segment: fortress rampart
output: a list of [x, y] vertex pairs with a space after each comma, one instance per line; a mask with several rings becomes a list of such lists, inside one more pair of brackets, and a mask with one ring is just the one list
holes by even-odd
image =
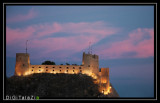
[[110, 94], [110, 88], [111, 88], [109, 80], [109, 68], [101, 68], [99, 72], [99, 60], [98, 55], [86, 54], [83, 51], [82, 65], [31, 65], [30, 63], [29, 54], [27, 53], [16, 53], [16, 62], [15, 71], [15, 75], [20, 76], [24, 76], [29, 75], [35, 73], [52, 73], [54, 74], [59, 73], [76, 74], [80, 73], [85, 74], [92, 77], [95, 81], [95, 83], [99, 84], [99, 91], [107, 95], [109, 92]]

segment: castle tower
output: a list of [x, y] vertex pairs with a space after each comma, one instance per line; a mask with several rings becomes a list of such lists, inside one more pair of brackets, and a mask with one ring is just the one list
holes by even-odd
[[29, 68], [30, 63], [29, 54], [27, 53], [16, 53], [16, 60], [15, 71], [15, 75], [20, 76], [24, 75], [24, 74]]
[[105, 94], [106, 94], [110, 91], [108, 91], [110, 88], [109, 73], [109, 68], [101, 68], [100, 77], [100, 91], [104, 93]]
[[99, 64], [98, 55], [93, 54], [95, 55], [93, 55], [89, 53], [90, 54], [85, 54], [85, 52], [83, 52], [83, 54], [82, 65], [86, 68], [90, 69], [92, 72], [93, 73], [98, 76], [99, 74]]

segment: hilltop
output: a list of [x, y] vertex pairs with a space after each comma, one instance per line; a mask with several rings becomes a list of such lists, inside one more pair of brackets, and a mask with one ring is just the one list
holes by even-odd
[[81, 97], [97, 97], [102, 93], [99, 93], [98, 89], [98, 85], [94, 84], [92, 78], [86, 75], [82, 74], [54, 74], [46, 73], [43, 73], [39, 74], [35, 74], [29, 75], [24, 77], [14, 76], [11, 77], [6, 79], [6, 95], [33, 95], [41, 97]]
[[91, 77], [84, 74], [56, 74], [44, 73], [40, 73], [38, 74], [34, 74], [22, 77], [17, 76], [13, 76], [9, 78], [6, 79], [6, 95], [17, 95], [30, 96], [30, 95], [42, 97], [55, 98], [89, 98], [108, 97], [112, 97], [116, 95], [112, 94], [105, 96], [101, 93], [98, 90], [98, 85], [96, 84], [94, 84], [93, 80]]

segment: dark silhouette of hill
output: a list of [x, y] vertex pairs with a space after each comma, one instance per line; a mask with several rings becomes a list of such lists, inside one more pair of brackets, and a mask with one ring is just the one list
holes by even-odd
[[[96, 84], [94, 84], [93, 80], [91, 77], [84, 74], [54, 74], [46, 73], [43, 73], [39, 74], [34, 74], [22, 77], [17, 76], [13, 76], [9, 78], [6, 78], [6, 95], [13, 95], [32, 96], [30, 95], [42, 97], [57, 98], [82, 98], [87, 98], [89, 97], [98, 98], [98, 97], [103, 95], [98, 90], [98, 85]], [[107, 97], [106, 95], [105, 97]]]

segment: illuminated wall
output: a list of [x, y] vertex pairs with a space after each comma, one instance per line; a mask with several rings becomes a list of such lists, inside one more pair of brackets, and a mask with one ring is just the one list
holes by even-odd
[[25, 74], [25, 73], [28, 69], [30, 64], [29, 54], [27, 53], [16, 53], [16, 60], [15, 71], [15, 75], [21, 76]]
[[110, 93], [110, 89], [111, 89], [110, 85], [109, 76], [109, 68], [101, 68], [101, 71], [99, 72], [100, 78], [99, 77], [100, 81], [100, 86], [99, 90], [103, 93], [106, 94]]
[[83, 52], [82, 66], [83, 64], [86, 69], [89, 67], [90, 70], [91, 68], [92, 73], [96, 74], [98, 77], [99, 73], [98, 75], [99, 71], [99, 66], [98, 55], [93, 54], [95, 55], [89, 54], [85, 54], [85, 52]]
[[76, 73], [74, 74], [80, 73], [84, 73], [85, 72], [83, 68], [83, 66], [79, 66], [69, 65], [30, 65], [29, 68], [29, 72], [32, 73], [55, 73], [53, 74], [60, 73], [64, 73], [73, 74]]

